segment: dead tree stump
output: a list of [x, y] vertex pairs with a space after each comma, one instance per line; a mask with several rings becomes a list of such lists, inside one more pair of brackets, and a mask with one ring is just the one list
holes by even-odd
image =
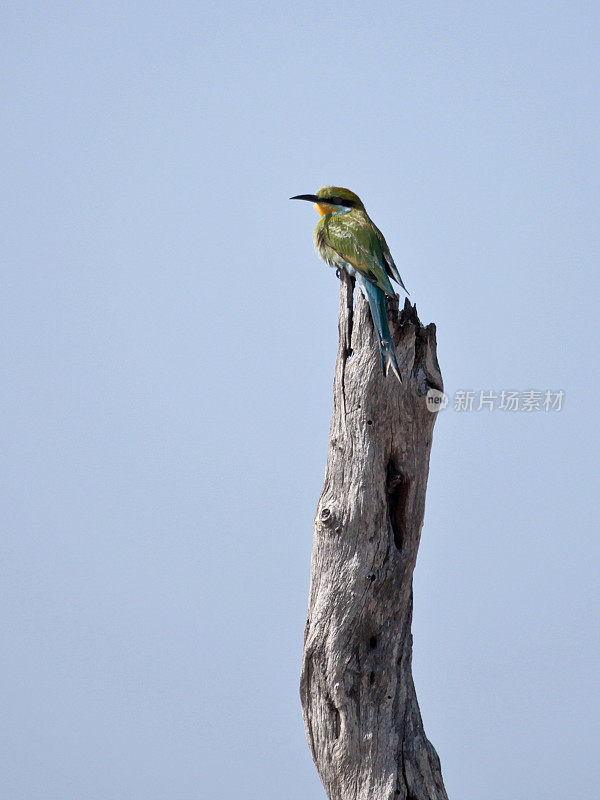
[[306, 731], [313, 758], [330, 800], [447, 800], [437, 753], [425, 736], [412, 677], [412, 578], [422, 529], [431, 442], [436, 415], [427, 408], [426, 397], [429, 388], [443, 389], [436, 353], [435, 325], [421, 326], [415, 307], [407, 301], [399, 314], [397, 302], [389, 301], [390, 322], [404, 384], [382, 374], [378, 345], [367, 303], [359, 292], [353, 309], [354, 280], [343, 272], [339, 324], [340, 337], [334, 384], [334, 403], [326, 474], [315, 520], [308, 619], [306, 624], [301, 685], [301, 697]]

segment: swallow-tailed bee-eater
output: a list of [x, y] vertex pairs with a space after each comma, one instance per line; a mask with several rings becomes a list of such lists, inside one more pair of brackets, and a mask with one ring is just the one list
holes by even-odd
[[386, 296], [396, 296], [390, 279], [394, 279], [408, 294], [383, 235], [369, 217], [361, 200], [355, 193], [345, 188], [328, 186], [322, 188], [315, 194], [300, 195], [290, 198], [313, 202], [321, 216], [314, 233], [315, 247], [320, 257], [329, 265], [344, 270], [356, 278], [369, 305], [380, 348], [383, 372], [387, 376], [390, 368], [401, 382], [401, 378], [387, 316]]

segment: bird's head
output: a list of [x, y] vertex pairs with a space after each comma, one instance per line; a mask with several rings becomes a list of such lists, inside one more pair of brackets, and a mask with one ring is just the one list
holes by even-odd
[[298, 195], [289, 199], [297, 199], [306, 200], [314, 203], [321, 216], [329, 214], [345, 213], [354, 210], [365, 210], [362, 202], [359, 197], [355, 193], [348, 189], [340, 187], [327, 186], [322, 188], [314, 195]]

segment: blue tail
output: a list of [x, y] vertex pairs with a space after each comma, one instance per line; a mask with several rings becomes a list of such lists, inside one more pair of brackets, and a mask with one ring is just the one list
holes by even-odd
[[357, 272], [356, 278], [369, 304], [374, 325], [379, 341], [383, 373], [387, 376], [390, 368], [394, 373], [401, 383], [402, 381], [388, 321], [386, 305], [386, 295], [380, 288]]

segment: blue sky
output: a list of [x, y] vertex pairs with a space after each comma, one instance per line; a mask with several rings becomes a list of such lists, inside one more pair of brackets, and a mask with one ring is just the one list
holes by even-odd
[[5, 3], [0, 15], [3, 59], [2, 330], [2, 639], [3, 733], [1, 795], [19, 800], [194, 800], [207, 797], [324, 798], [304, 737], [298, 691], [313, 519], [325, 467], [337, 338], [338, 282], [313, 253], [314, 210], [286, 198], [333, 183], [355, 189], [384, 233], [423, 321], [438, 325], [438, 353], [447, 391], [562, 390], [566, 396], [560, 413], [443, 412], [436, 426], [422, 544], [415, 576], [414, 673], [426, 730], [440, 755], [449, 795], [464, 800], [596, 800], [599, 777], [593, 737], [597, 737], [598, 469], [597, 398], [600, 13], [594, 3], [71, 3]]

